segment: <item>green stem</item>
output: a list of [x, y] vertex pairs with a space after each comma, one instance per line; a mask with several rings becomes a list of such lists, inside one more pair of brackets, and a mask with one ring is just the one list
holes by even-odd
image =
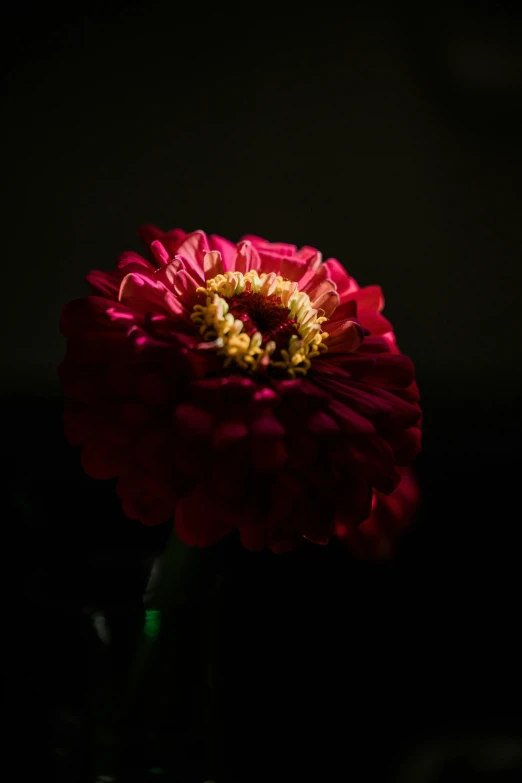
[[165, 637], [175, 623], [176, 608], [179, 604], [188, 579], [188, 572], [192, 573], [195, 569], [191, 566], [197, 551], [183, 543], [173, 531], [161, 558], [160, 575], [151, 606], [147, 611], [147, 619], [153, 612], [157, 618], [154, 629], [146, 622], [139, 641], [135, 657], [130, 674], [130, 692], [133, 693], [139, 687], [152, 647], [156, 644], [160, 636]]
[[[190, 763], [190, 757], [201, 752], [191, 747], [191, 741], [202, 742], [201, 753], [210, 760], [214, 757], [215, 700], [216, 619], [215, 589], [208, 589], [215, 579], [216, 548], [200, 549], [186, 546], [173, 532], [162, 557], [160, 576], [149, 614], [156, 611], [159, 622], [156, 635], [145, 625], [131, 672], [129, 690], [135, 713], [133, 724], [137, 720], [143, 727], [140, 740], [147, 749], [147, 755], [155, 767], [166, 763], [171, 768]], [[192, 706], [198, 690], [196, 727], [192, 720]], [[194, 738], [194, 727], [198, 736]]]

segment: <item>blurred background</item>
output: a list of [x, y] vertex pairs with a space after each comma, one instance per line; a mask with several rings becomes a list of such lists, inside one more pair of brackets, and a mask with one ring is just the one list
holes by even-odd
[[[28, 0], [3, 12], [4, 187], [2, 377], [6, 498], [4, 532], [5, 614], [14, 666], [8, 681], [20, 718], [10, 721], [32, 751], [25, 755], [57, 780], [83, 780], [92, 748], [88, 704], [97, 682], [118, 678], [143, 614], [141, 600], [152, 562], [165, 544], [168, 528], [146, 529], [123, 518], [112, 484], [88, 480], [62, 434], [62, 400], [55, 370], [65, 350], [57, 325], [63, 303], [88, 292], [82, 276], [92, 268], [109, 269], [124, 249], [140, 249], [135, 230], [144, 223], [203, 230], [236, 239], [245, 233], [317, 248], [341, 261], [361, 284], [382, 284], [400, 346], [416, 363], [425, 416], [424, 452], [416, 464], [423, 505], [395, 560], [382, 564], [358, 562], [339, 545], [307, 546], [285, 557], [242, 552], [234, 539], [225, 544], [220, 687], [226, 773], [221, 783], [279, 780], [501, 781], [522, 779], [520, 628], [519, 470], [521, 373], [520, 292], [522, 281], [522, 13], [501, 2], [456, 5], [363, 3], [338, 8], [322, 3], [288, 9], [276, 4], [243, 4], [240, 8], [189, 3], [77, 3], [63, 10], [56, 5]], [[112, 639], [109, 657], [92, 618], [102, 612]]]

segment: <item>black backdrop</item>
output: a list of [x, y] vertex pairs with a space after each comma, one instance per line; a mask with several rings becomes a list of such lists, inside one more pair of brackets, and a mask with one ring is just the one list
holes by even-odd
[[128, 604], [140, 598], [150, 557], [163, 546], [168, 530], [146, 530], [122, 517], [111, 486], [87, 480], [62, 436], [56, 367], [65, 349], [57, 328], [60, 306], [87, 291], [81, 277], [92, 267], [109, 268], [120, 251], [138, 247], [134, 230], [144, 222], [216, 232], [237, 240], [244, 232], [316, 247], [342, 261], [361, 284], [381, 283], [402, 350], [415, 358], [425, 414], [424, 451], [417, 464], [423, 507], [396, 560], [386, 565], [357, 563], [338, 547], [304, 547], [291, 556], [251, 555], [228, 543], [223, 658], [227, 751], [230, 780], [344, 779], [357, 764], [356, 780], [391, 777], [399, 759], [430, 737], [442, 738], [456, 730], [489, 734], [516, 731], [520, 702], [520, 601], [518, 479], [520, 367], [522, 52], [521, 19], [497, 3], [429, 11], [368, 3], [341, 11], [324, 5], [292, 11], [265, 5], [207, 8], [199, 4], [77, 4], [65, 10], [34, 1], [9, 9], [3, 34], [5, 204], [2, 355], [7, 496], [6, 525], [8, 589], [21, 655], [32, 661], [17, 680], [20, 701], [41, 742], [42, 763], [59, 743], [53, 721], [59, 708], [76, 715], [79, 755], [90, 650], [83, 607]]

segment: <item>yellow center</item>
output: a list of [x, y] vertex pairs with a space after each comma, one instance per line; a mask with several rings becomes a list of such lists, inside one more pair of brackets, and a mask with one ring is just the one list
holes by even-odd
[[[250, 372], [262, 372], [272, 367], [293, 377], [306, 375], [311, 366], [311, 360], [327, 349], [324, 341], [329, 335], [320, 328], [327, 318], [314, 308], [308, 294], [299, 291], [297, 284], [273, 273], [261, 273], [251, 270], [245, 274], [234, 272], [220, 274], [206, 282], [206, 286], [197, 289], [198, 293], [205, 294], [207, 303], [195, 305], [191, 317], [203, 338], [198, 348], [216, 351], [218, 355], [224, 356], [224, 367], [235, 365]], [[263, 335], [259, 330], [250, 335], [244, 331], [244, 323], [230, 312], [228, 300], [246, 292], [262, 295], [278, 302], [277, 307], [288, 310], [287, 317], [293, 321], [297, 334], [291, 334], [286, 348], [277, 349], [276, 341], [268, 340], [263, 346]]]

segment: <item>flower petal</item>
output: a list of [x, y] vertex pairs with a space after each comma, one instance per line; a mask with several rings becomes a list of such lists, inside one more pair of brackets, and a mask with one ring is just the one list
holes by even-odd
[[334, 281], [342, 303], [348, 298], [348, 296], [359, 289], [359, 287], [354, 279], [348, 273], [342, 265], [336, 259], [330, 258], [325, 261], [324, 265], [327, 271], [328, 277]]
[[203, 261], [205, 280], [208, 280], [224, 272], [220, 251], [214, 250], [205, 254]]
[[201, 482], [190, 494], [182, 498], [176, 506], [175, 521], [176, 533], [183, 542], [189, 545], [202, 547], [211, 545], [215, 543], [233, 528], [232, 517], [227, 515], [225, 511], [215, 503], [209, 505], [208, 498], [208, 489], [205, 483]]
[[113, 299], [117, 299], [120, 285], [121, 277], [113, 272], [106, 272], [98, 270], [93, 270], [86, 275], [86, 280], [93, 289], [93, 294], [106, 297]]
[[285, 429], [275, 415], [270, 411], [266, 411], [264, 414], [254, 419], [250, 426], [250, 430], [252, 434], [252, 445], [254, 468], [262, 472], [268, 472], [280, 470], [287, 460], [287, 452], [284, 439], [286, 434]]
[[380, 313], [384, 307], [384, 299], [381, 287], [373, 285], [364, 287], [353, 293], [352, 297], [357, 303], [359, 310], [374, 310]]
[[259, 254], [250, 241], [241, 241], [238, 245], [235, 259], [233, 265], [233, 270], [245, 274], [251, 270], [260, 270], [261, 265]]
[[154, 257], [159, 267], [161, 267], [169, 263], [170, 259], [170, 255], [160, 240], [154, 240], [150, 246], [150, 250]]
[[211, 249], [217, 251], [221, 254], [224, 271], [233, 271], [234, 267], [234, 261], [236, 253], [236, 245], [225, 238], [215, 235], [209, 235], [209, 244]]
[[336, 290], [328, 290], [319, 296], [314, 303], [314, 307], [318, 310], [323, 310], [326, 317], [330, 318], [333, 313], [340, 303], [340, 297]]
[[193, 265], [198, 270], [203, 270], [204, 262], [204, 256], [210, 249], [207, 236], [203, 231], [195, 231], [184, 238], [177, 248], [176, 254], [191, 263], [191, 269]]
[[356, 321], [347, 319], [345, 320], [336, 322], [326, 341], [329, 351], [334, 350], [348, 353], [357, 350], [363, 339], [363, 333], [361, 325]]
[[225, 420], [218, 425], [214, 432], [212, 439], [212, 447], [218, 449], [224, 449], [237, 442], [246, 439], [250, 433], [247, 426], [242, 420]]
[[121, 283], [119, 293], [119, 301], [137, 313], [144, 315], [149, 312], [153, 311], [168, 312], [166, 301], [168, 292], [164, 285], [157, 280], [135, 273], [130, 273], [125, 276]]
[[123, 274], [127, 274], [131, 272], [136, 272], [142, 274], [152, 274], [155, 272], [155, 268], [151, 263], [135, 252], [128, 251], [121, 254], [118, 259], [117, 267]]

